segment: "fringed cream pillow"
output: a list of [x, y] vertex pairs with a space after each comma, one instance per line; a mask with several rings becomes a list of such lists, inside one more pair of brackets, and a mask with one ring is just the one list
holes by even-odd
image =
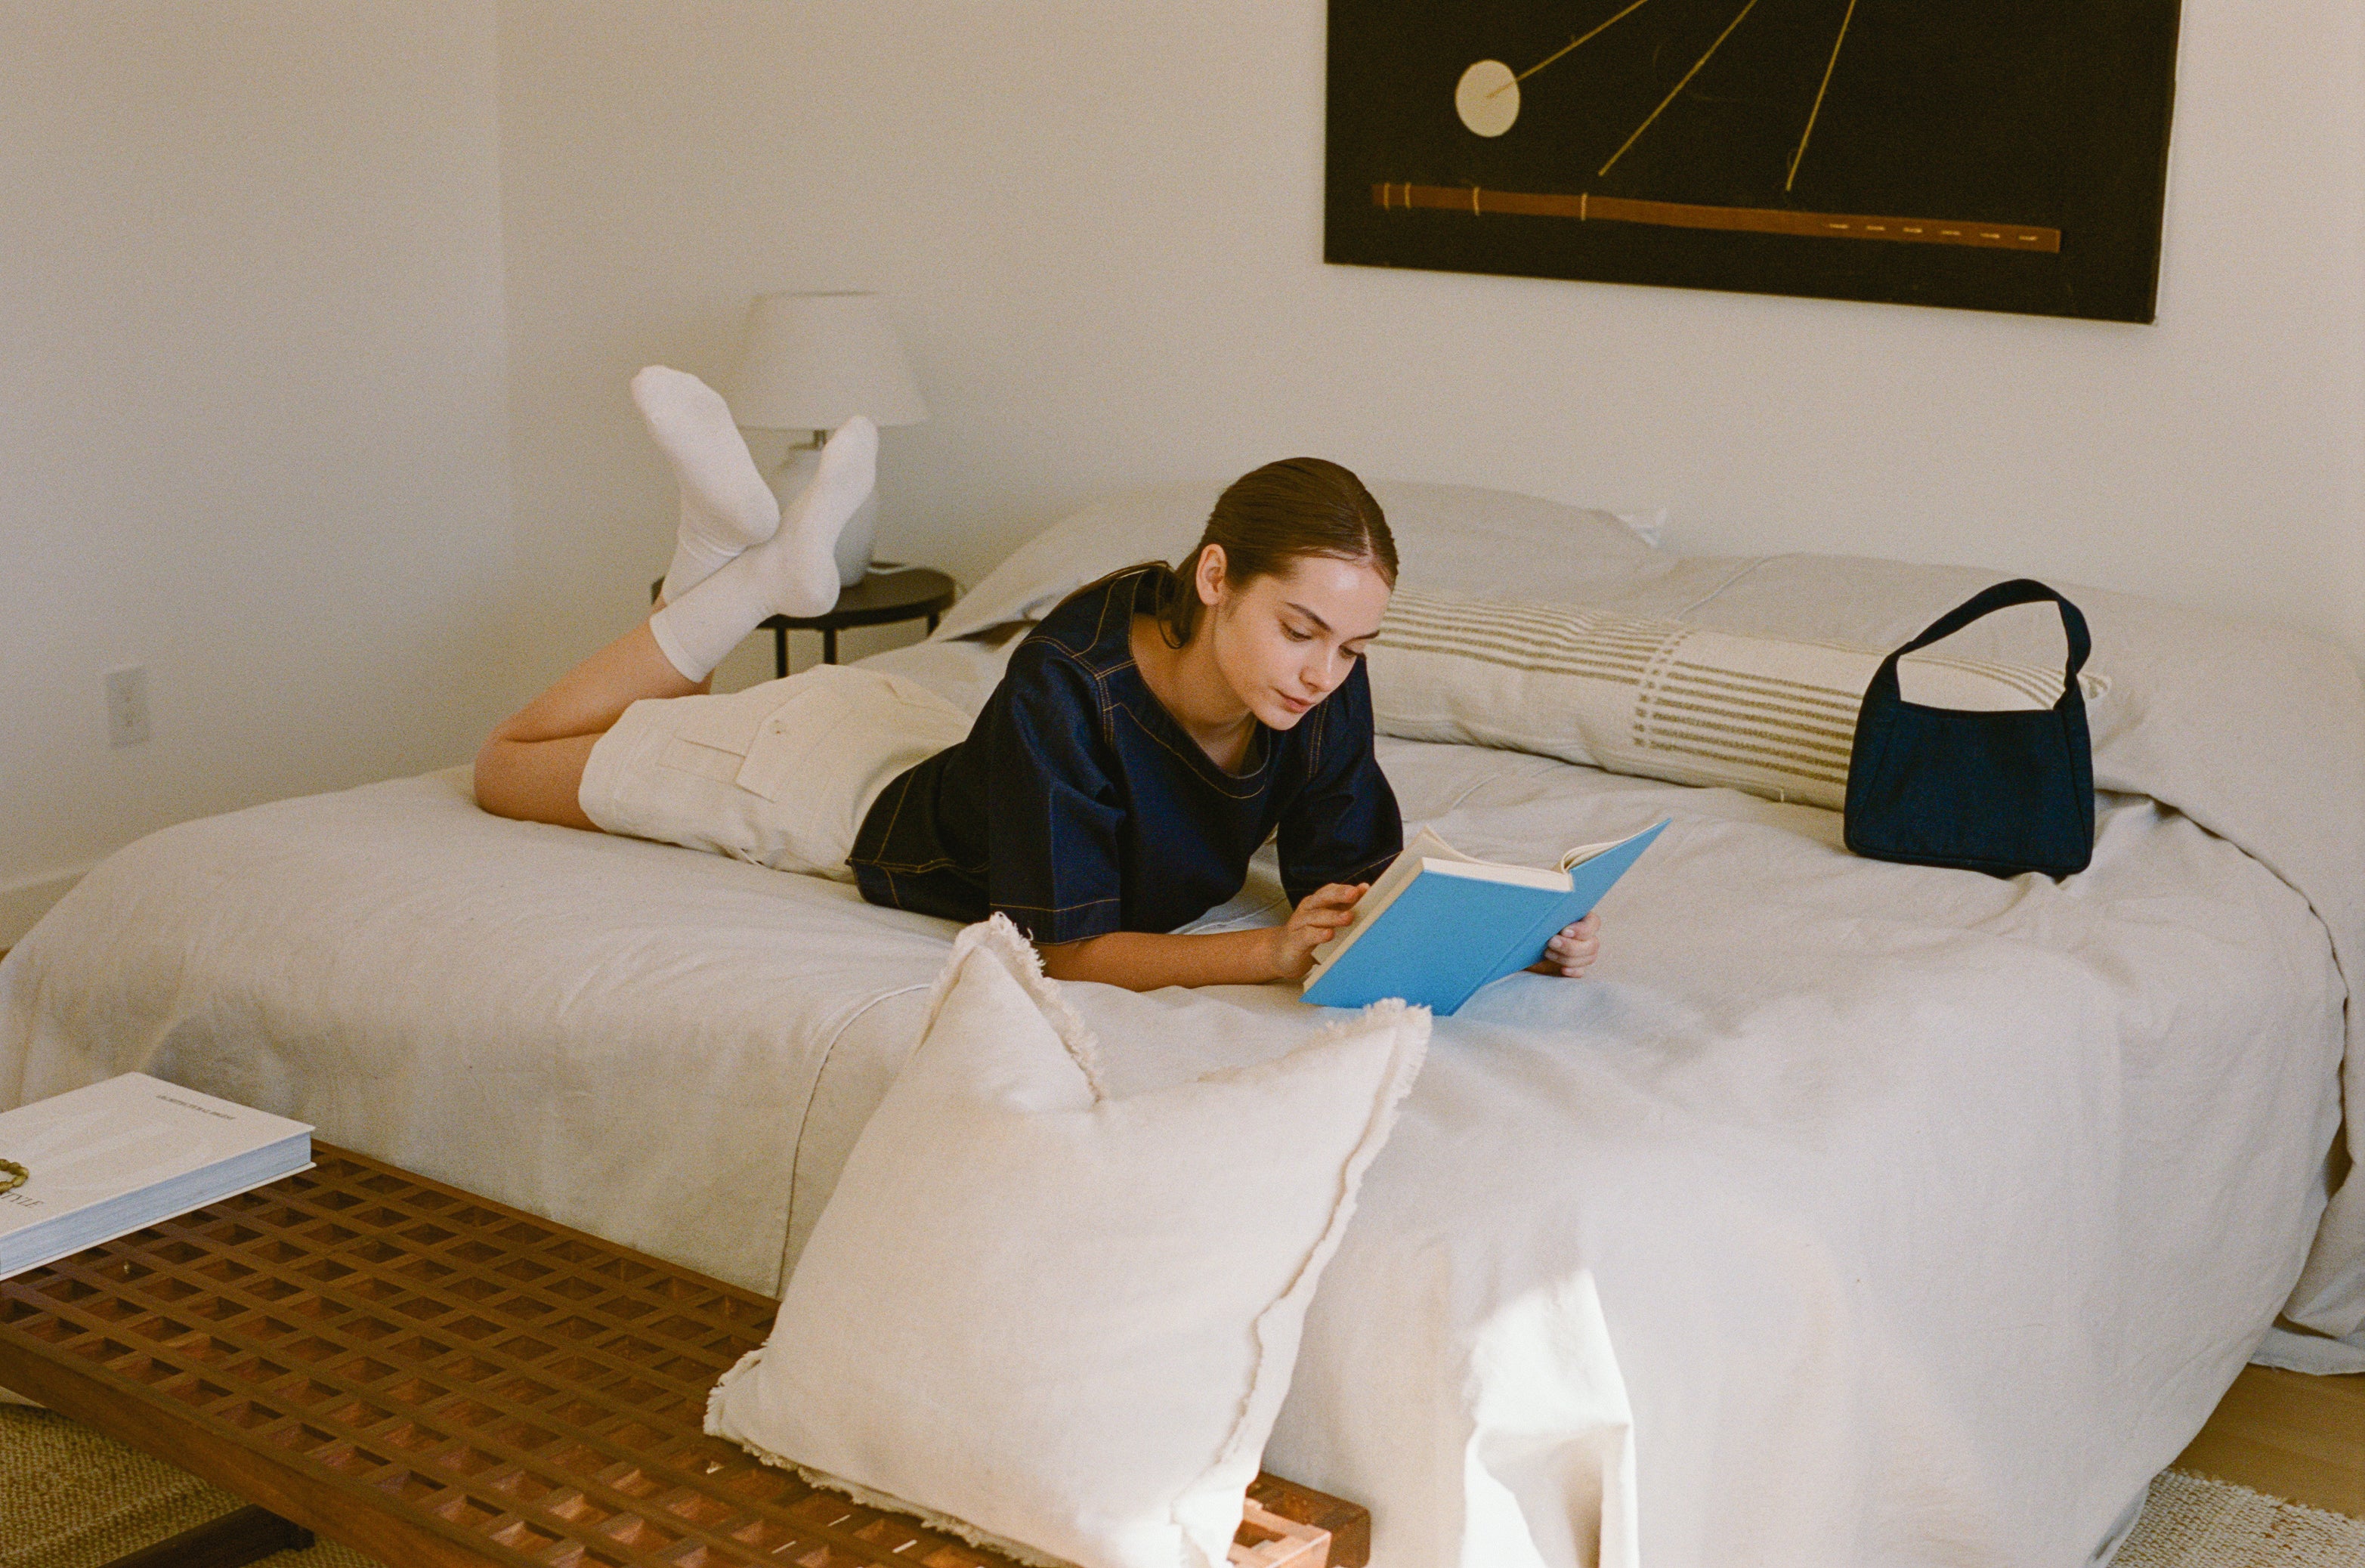
[[[1566, 605], [1451, 599], [1397, 590], [1367, 655], [1377, 730], [1399, 737], [1499, 746], [1669, 781], [1732, 787], [1774, 799], [1842, 809], [1862, 693], [1889, 651], [1838, 643], [1774, 640]], [[2048, 708], [2062, 692], [2062, 668], [1967, 659], [1930, 649], [1900, 661], [1900, 688], [1909, 702], [1978, 711]], [[2089, 674], [2081, 688], [2090, 700], [2107, 690], [2107, 681]]]
[[705, 1428], [855, 1496], [915, 1511], [973, 1540], [1086, 1568], [1223, 1568], [1292, 1371], [1306, 1307], [1425, 1053], [1429, 1012], [1386, 1001], [1317, 1031], [1279, 1058], [1119, 1098], [1102, 1089], [1095, 1041], [1012, 924], [999, 914], [957, 937], [917, 1046], [866, 1127], [792, 1275], [771, 1338], [726, 1373], [711, 1399]]

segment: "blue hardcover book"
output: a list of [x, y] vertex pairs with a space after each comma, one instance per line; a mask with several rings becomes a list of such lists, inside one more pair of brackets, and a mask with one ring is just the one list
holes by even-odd
[[1488, 862], [1459, 853], [1426, 827], [1359, 901], [1352, 924], [1316, 951], [1317, 964], [1304, 981], [1306, 1001], [1326, 1006], [1358, 1007], [1392, 996], [1451, 1015], [1479, 988], [1535, 963], [1558, 930], [1584, 917], [1668, 823], [1663, 821], [1627, 838], [1570, 850], [1554, 871]]

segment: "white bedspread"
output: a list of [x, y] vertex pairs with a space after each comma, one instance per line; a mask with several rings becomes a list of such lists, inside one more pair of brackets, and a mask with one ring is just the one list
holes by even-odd
[[[1269, 1464], [1373, 1506], [1378, 1568], [1527, 1568], [1595, 1562], [1660, 1568], [2074, 1568], [2098, 1554], [2283, 1307], [2273, 1354], [2322, 1366], [2365, 1366], [2365, 1174], [2323, 1194], [2346, 1072], [2351, 1149], [2365, 1155], [2365, 1025], [2341, 979], [2365, 972], [2365, 694], [2347, 656], [2303, 637], [2078, 588], [2113, 695], [2092, 711], [2103, 812], [2093, 868], [2060, 886], [1871, 863], [1843, 853], [1835, 814], [1466, 747], [1383, 743], [1405, 812], [1472, 852], [1526, 861], [1671, 815], [1676, 824], [1608, 902], [1606, 957], [1583, 983], [1515, 975], [1439, 1025], [1425, 1069], [1317, 1301]], [[768, 1292], [776, 1289], [903, 1052], [952, 933], [943, 923], [864, 905], [848, 887], [667, 847], [488, 818], [449, 773], [263, 807], [156, 834], [98, 867], [0, 966], [0, 1105], [139, 1068], [319, 1124], [324, 1136]], [[1487, 490], [1380, 485], [1410, 584], [1460, 598], [1538, 598], [1782, 636], [1894, 646], [1997, 574], [1813, 557], [1679, 560], [1640, 544], [1608, 516]], [[1217, 487], [1184, 483], [1109, 498], [1024, 545], [949, 614], [936, 642], [880, 660], [973, 708], [999, 670], [996, 651], [954, 638], [1040, 611], [1082, 581], [1194, 539]], [[1120, 1090], [1282, 1049], [1310, 1018], [1287, 987], [1133, 993], [1072, 987]], [[2042, 615], [1982, 622], [1956, 650], [2023, 661], [2058, 655]], [[1280, 899], [1269, 862], [1217, 921], [1270, 918]]]
[[[1844, 854], [1833, 812], [1606, 775], [1518, 754], [1391, 741], [1381, 754], [1407, 812], [1474, 854], [1527, 859], [1673, 815], [1676, 824], [1608, 904], [1605, 958], [1582, 983], [1516, 975], [1439, 1025], [1428, 1065], [1318, 1298], [1270, 1467], [1373, 1506], [1380, 1568], [1550, 1564], [2077, 1565], [2201, 1423], [2299, 1274], [2322, 1200], [2315, 1184], [2338, 1115], [2342, 989], [2325, 924], [2292, 887], [2239, 846], [2140, 795], [2108, 796], [2093, 869], [2062, 886], [1875, 864]], [[323, 1136], [767, 1291], [775, 1290], [862, 1121], [902, 1057], [951, 927], [862, 903], [850, 888], [673, 848], [484, 816], [454, 772], [272, 805], [163, 831], [102, 865], [0, 967], [0, 1100], [9, 1104], [135, 1068], [318, 1123]], [[1311, 1021], [1289, 987], [1135, 993], [1076, 986], [1121, 1088], [1279, 1050]], [[999, 661], [971, 644], [891, 655], [899, 669], [973, 701]], [[1227, 918], [1280, 899], [1266, 865]]]

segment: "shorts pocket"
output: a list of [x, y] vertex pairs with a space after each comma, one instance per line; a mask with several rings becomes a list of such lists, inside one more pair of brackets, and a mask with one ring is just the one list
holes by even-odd
[[785, 682], [765, 682], [733, 694], [695, 696], [668, 700], [677, 716], [656, 758], [660, 767], [723, 784], [734, 781], [766, 720], [783, 706]]
[[741, 755], [689, 741], [678, 736], [668, 739], [658, 758], [660, 766], [713, 781], [726, 783], [733, 782], [744, 761]]
[[734, 778], [740, 788], [768, 801], [778, 801], [784, 790], [793, 787], [811, 789], [820, 783], [820, 776], [843, 765], [858, 727], [855, 706], [838, 690], [822, 687], [800, 692], [764, 717], [754, 732]]

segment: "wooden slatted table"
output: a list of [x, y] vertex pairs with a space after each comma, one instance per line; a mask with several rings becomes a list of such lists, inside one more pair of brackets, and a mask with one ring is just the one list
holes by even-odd
[[[318, 1144], [314, 1170], [0, 1282], [0, 1383], [208, 1479], [258, 1505], [175, 1543], [175, 1552], [233, 1563], [288, 1543], [289, 1521], [375, 1555], [395, 1568], [1011, 1568], [1006, 1558], [809, 1484], [701, 1430], [705, 1400], [718, 1376], [768, 1334], [777, 1305], [762, 1296], [347, 1151]], [[1237, 1568], [1360, 1568], [1369, 1556], [1369, 1518], [1362, 1508], [1270, 1476], [1260, 1476], [1232, 1560]]]

